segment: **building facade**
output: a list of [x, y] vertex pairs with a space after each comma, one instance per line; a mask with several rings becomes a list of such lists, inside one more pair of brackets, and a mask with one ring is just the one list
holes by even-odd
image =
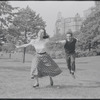
[[76, 17], [63, 18], [61, 14], [61, 12], [59, 12], [58, 15], [55, 25], [55, 34], [60, 33], [60, 34], [64, 34], [69, 30], [73, 31], [71, 32], [79, 31], [81, 27], [83, 21], [83, 17], [82, 19], [78, 13], [74, 16]]
[[62, 17], [61, 12], [58, 13], [57, 18], [55, 25], [55, 34], [59, 33], [62, 34], [66, 33], [68, 30], [72, 30], [72, 32], [79, 31], [81, 27], [83, 21], [92, 13], [99, 9], [100, 11], [100, 1], [93, 1], [95, 2], [95, 6], [88, 9], [84, 11], [83, 10], [84, 16], [84, 18], [80, 17], [80, 15], [78, 13], [74, 16], [76, 17], [64, 18]]

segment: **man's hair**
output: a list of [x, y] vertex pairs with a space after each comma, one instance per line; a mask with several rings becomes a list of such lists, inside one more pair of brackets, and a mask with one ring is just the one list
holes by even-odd
[[67, 34], [71, 34], [69, 35], [73, 36], [73, 33], [71, 32], [67, 32], [66, 36]]

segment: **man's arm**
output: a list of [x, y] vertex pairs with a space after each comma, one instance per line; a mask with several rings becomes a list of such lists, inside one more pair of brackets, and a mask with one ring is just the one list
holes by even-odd
[[76, 38], [77, 42], [78, 41], [80, 40]]
[[56, 43], [65, 43], [67, 41], [63, 40], [59, 40], [61, 41], [56, 41]]
[[77, 42], [81, 41], [77, 38], [75, 38]]

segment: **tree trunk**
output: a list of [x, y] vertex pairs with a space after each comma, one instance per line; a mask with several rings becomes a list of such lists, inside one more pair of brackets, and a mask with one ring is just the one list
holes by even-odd
[[[25, 57], [26, 47], [24, 47], [23, 58], [23, 64], [25, 61]], [[25, 39], [24, 43], [26, 44], [27, 43], [26, 40], [27, 29], [25, 29]]]
[[89, 43], [89, 51], [91, 51], [91, 43]]
[[25, 57], [26, 47], [24, 48], [23, 57], [23, 64], [25, 61]]
[[11, 60], [11, 53], [9, 53], [9, 57]]

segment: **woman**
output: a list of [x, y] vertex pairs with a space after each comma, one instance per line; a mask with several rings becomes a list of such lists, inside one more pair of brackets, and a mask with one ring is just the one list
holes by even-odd
[[[31, 73], [31, 79], [35, 79], [35, 85], [34, 83], [33, 87], [38, 87], [39, 85], [38, 77], [39, 78], [46, 76], [49, 76], [50, 78], [50, 85], [53, 86], [53, 82], [52, 77], [53, 77], [60, 74], [62, 72], [60, 68], [58, 66], [52, 59], [48, 54], [46, 51], [46, 44], [49, 40], [48, 37], [49, 39], [49, 35], [47, 35], [45, 29], [40, 29], [37, 35], [38, 35], [36, 39], [31, 39], [31, 41], [27, 44], [26, 44], [19, 46], [15, 46], [18, 48], [22, 47], [26, 47], [30, 45], [34, 46], [36, 51], [35, 54], [35, 55], [32, 60]], [[29, 36], [28, 37], [29, 39]]]

